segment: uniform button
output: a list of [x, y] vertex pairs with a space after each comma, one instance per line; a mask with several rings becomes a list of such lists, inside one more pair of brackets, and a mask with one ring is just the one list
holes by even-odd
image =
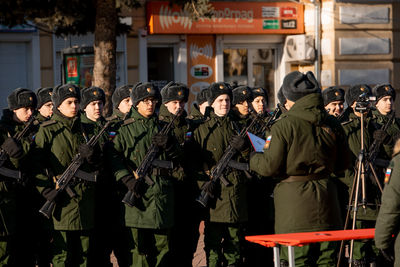
[[217, 150], [214, 146], [213, 150], [216, 151]]

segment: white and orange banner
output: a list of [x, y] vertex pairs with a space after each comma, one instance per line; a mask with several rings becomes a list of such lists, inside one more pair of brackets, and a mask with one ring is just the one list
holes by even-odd
[[190, 107], [196, 96], [202, 89], [207, 87], [213, 82], [215, 82], [215, 37], [212, 35], [187, 35], [187, 48], [188, 70], [187, 76], [188, 78], [188, 85], [191, 91], [189, 98], [188, 105]]
[[304, 18], [303, 5], [298, 3], [288, 2], [210, 2], [214, 9], [212, 18], [201, 18], [196, 21], [191, 20], [188, 14], [177, 5], [170, 6], [168, 2], [147, 2], [147, 15], [149, 34], [297, 34], [304, 33]]

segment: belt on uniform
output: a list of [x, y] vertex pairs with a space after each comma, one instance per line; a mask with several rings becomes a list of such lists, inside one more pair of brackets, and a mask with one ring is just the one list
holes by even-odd
[[322, 172], [322, 173], [311, 174], [302, 176], [290, 176], [287, 178], [281, 181], [282, 182], [303, 182], [315, 180], [318, 180], [326, 178], [326, 173]]

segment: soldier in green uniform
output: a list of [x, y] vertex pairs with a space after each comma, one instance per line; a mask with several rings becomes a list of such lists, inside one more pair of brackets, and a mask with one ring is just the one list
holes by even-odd
[[383, 266], [390, 266], [390, 265], [399, 266], [400, 262], [399, 226], [400, 224], [400, 193], [399, 195], [400, 187], [400, 158], [399, 154], [400, 150], [400, 141], [397, 141], [394, 147], [394, 151], [393, 158], [386, 172], [385, 179], [385, 186], [382, 198], [382, 204], [376, 221], [375, 232], [375, 242], [376, 246], [384, 257], [388, 262]]
[[[80, 93], [78, 86], [71, 84], [65, 84], [54, 89], [52, 94], [53, 110], [52, 120], [42, 123], [35, 139], [36, 147], [34, 153], [36, 163], [35, 170], [37, 181], [37, 189], [45, 199], [50, 200], [56, 195], [55, 181], [62, 175], [71, 162], [72, 158], [78, 153], [85, 159], [80, 169], [92, 177], [95, 170], [96, 156], [95, 150], [86, 144], [88, 137], [84, 131], [79, 114]], [[89, 249], [89, 244], [92, 230], [94, 226], [94, 215], [95, 187], [94, 183], [82, 178], [74, 178], [70, 186], [77, 196], [72, 198], [65, 192], [61, 192], [56, 199], [56, 205], [52, 217], [54, 228], [52, 260], [53, 266], [87, 266], [91, 264]]]
[[[372, 141], [372, 134], [374, 130], [371, 120], [370, 104], [359, 101], [361, 96], [368, 98], [371, 94], [371, 88], [367, 85], [364, 84], [360, 85], [354, 85], [347, 90], [345, 97], [348, 107], [342, 117], [343, 118], [342, 125], [346, 135], [348, 145], [350, 149], [349, 156], [353, 165], [345, 171], [345, 177], [340, 179], [348, 189], [349, 195], [351, 194], [353, 183], [356, 176], [357, 166], [357, 160], [360, 154], [361, 148], [361, 138], [363, 138], [365, 151], [368, 151]], [[369, 174], [366, 174], [365, 180], [366, 184], [366, 209], [359, 207], [356, 220], [356, 229], [373, 228], [374, 226], [380, 203], [380, 193], [378, 187], [371, 180]], [[365, 266], [371, 262], [375, 262], [377, 251], [371, 240], [354, 240], [353, 264], [356, 266]], [[364, 112], [364, 122], [363, 137], [361, 137], [361, 112]], [[366, 109], [361, 111], [358, 107], [363, 108], [368, 104]], [[361, 198], [359, 198], [360, 202], [361, 204]]]
[[[253, 155], [250, 160], [250, 169], [255, 171], [264, 176], [281, 178], [274, 191], [275, 213], [275, 233], [289, 233], [340, 229], [342, 224], [339, 214], [340, 214], [335, 184], [329, 179], [332, 172], [344, 170], [348, 162], [342, 156], [346, 151], [346, 146], [343, 146], [345, 136], [339, 122], [325, 112], [319, 86], [312, 72], [302, 73], [296, 71], [289, 74], [284, 78], [282, 90], [287, 102], [288, 111], [282, 114], [281, 118], [271, 128], [264, 147], [264, 152]], [[295, 247], [295, 266], [335, 266], [335, 243], [324, 242], [301, 247]], [[286, 250], [282, 250], [282, 259], [287, 260]], [[283, 266], [288, 263], [282, 262]]]
[[53, 113], [53, 104], [51, 100], [51, 96], [52, 94], [53, 88], [49, 87], [44, 87], [46, 88], [38, 88], [36, 92], [36, 94], [38, 101], [37, 109], [38, 113], [36, 116], [36, 118], [39, 122], [43, 122], [47, 120], [49, 120]]
[[208, 90], [208, 102], [212, 108], [209, 119], [203, 122], [193, 133], [193, 149], [191, 155], [192, 168], [200, 187], [214, 197], [212, 205], [208, 210], [208, 217], [205, 222], [204, 238], [207, 261], [207, 265], [210, 267], [220, 266], [222, 262], [231, 267], [240, 265], [242, 261], [241, 247], [244, 236], [242, 230], [243, 223], [247, 221], [247, 178], [242, 171], [231, 169], [225, 171], [224, 176], [231, 184], [230, 186], [222, 186], [218, 180], [217, 183], [211, 182], [208, 175], [211, 170], [218, 162], [229, 144], [237, 151], [237, 155], [232, 158], [232, 160], [246, 162], [246, 156], [241, 153], [246, 147], [245, 141], [237, 135], [237, 129], [233, 124], [235, 123], [230, 112], [232, 91], [230, 85], [226, 83], [221, 82], [211, 84]]
[[25, 266], [34, 266], [33, 256], [29, 251], [24, 255], [25, 259], [17, 259], [23, 253], [17, 252], [19, 248], [27, 248], [32, 249], [32, 243], [31, 236], [25, 238], [25, 243], [18, 244], [17, 241], [22, 241], [17, 232], [27, 226], [25, 221], [17, 222], [26, 216], [22, 212], [26, 210], [26, 207], [17, 205], [22, 203], [16, 199], [21, 196], [20, 194], [21, 186], [16, 177], [5, 171], [7, 170], [18, 171], [25, 177], [29, 172], [29, 165], [28, 155], [31, 148], [32, 139], [32, 135], [35, 131], [34, 126], [29, 130], [19, 142], [14, 138], [15, 134], [21, 131], [25, 128], [25, 124], [31, 119], [37, 104], [37, 100], [35, 94], [30, 90], [22, 88], [17, 88], [7, 97], [8, 109], [3, 109], [3, 115], [0, 122], [0, 138], [1, 150], [5, 157], [1, 159], [0, 174], [0, 194], [1, 198], [0, 211], [1, 218], [0, 223], [0, 266], [18, 266], [18, 264], [24, 262]]
[[[195, 252], [199, 235], [198, 229], [200, 221], [198, 207], [195, 201], [197, 190], [197, 186], [195, 180], [189, 175], [187, 175], [188, 171], [186, 160], [178, 161], [173, 164], [180, 167], [179, 171], [179, 179], [174, 181], [175, 197], [175, 223], [171, 235], [171, 262], [175, 266], [191, 266], [194, 252]], [[189, 153], [191, 152], [186, 150], [188, 140], [190, 141], [189, 123], [186, 119], [186, 111], [184, 111], [184, 107], [187, 102], [189, 94], [189, 88], [182, 83], [170, 82], [161, 89], [162, 104], [159, 111], [159, 120], [164, 125], [170, 122], [179, 109], [183, 111], [175, 121], [173, 131], [173, 137], [178, 144], [182, 153], [185, 151]]]
[[[385, 170], [391, 158], [393, 153], [393, 148], [396, 141], [400, 136], [400, 120], [396, 118], [393, 110], [396, 93], [393, 87], [389, 84], [381, 84], [376, 86], [372, 89], [372, 93], [376, 98], [375, 105], [376, 109], [372, 111], [372, 119], [375, 130], [373, 134], [374, 139], [381, 141], [382, 143], [378, 157], [381, 161], [378, 161], [374, 163]], [[390, 123], [385, 131], [381, 129], [386, 123]], [[391, 119], [392, 115], [394, 117]]]
[[322, 95], [324, 103], [325, 108], [329, 114], [333, 116], [338, 117], [343, 113], [344, 105], [344, 99], [345, 91], [341, 88], [336, 86], [332, 86], [327, 88], [322, 91]]
[[112, 96], [113, 108], [113, 115], [117, 115], [119, 119], [123, 119], [125, 116], [130, 110], [132, 106], [132, 102], [130, 96], [130, 94], [134, 86], [132, 85], [126, 85], [116, 88]]
[[124, 194], [129, 190], [134, 194], [137, 200], [134, 206], [123, 205], [124, 224], [127, 228], [129, 243], [126, 249], [130, 254], [131, 266], [170, 266], [168, 260], [170, 248], [170, 230], [174, 223], [174, 188], [172, 180], [173, 173], [171, 169], [158, 167], [154, 167], [147, 174], [154, 183], [150, 185], [142, 179], [136, 179], [134, 172], [142, 162], [152, 143], [160, 149], [157, 159], [170, 161], [176, 159], [176, 143], [172, 142], [171, 136], [160, 133], [160, 127], [155, 110], [159, 97], [159, 92], [152, 83], [137, 83], [131, 93], [131, 97], [133, 105], [124, 122], [119, 129], [113, 143], [111, 158], [114, 175], [117, 181], [125, 185]]
[[206, 113], [206, 109], [209, 105], [207, 99], [207, 92], [208, 88], [203, 88], [196, 96], [196, 101], [197, 103], [192, 104], [189, 116], [186, 118], [188, 119], [191, 126], [192, 131], [200, 124], [202, 123], [205, 118]]

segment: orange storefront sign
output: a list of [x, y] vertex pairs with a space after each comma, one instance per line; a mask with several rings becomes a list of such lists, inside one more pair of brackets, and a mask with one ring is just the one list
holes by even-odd
[[201, 18], [197, 21], [192, 21], [186, 12], [176, 5], [170, 6], [168, 2], [147, 2], [147, 14], [149, 33], [152, 34], [297, 34], [304, 33], [304, 18], [303, 5], [298, 3], [288, 2], [214, 2], [211, 3], [214, 9], [212, 18]]
[[190, 107], [196, 96], [202, 89], [208, 87], [211, 83], [215, 81], [215, 36], [211, 35], [187, 35], [187, 47], [188, 69], [188, 84], [191, 93], [189, 97], [188, 103]]

